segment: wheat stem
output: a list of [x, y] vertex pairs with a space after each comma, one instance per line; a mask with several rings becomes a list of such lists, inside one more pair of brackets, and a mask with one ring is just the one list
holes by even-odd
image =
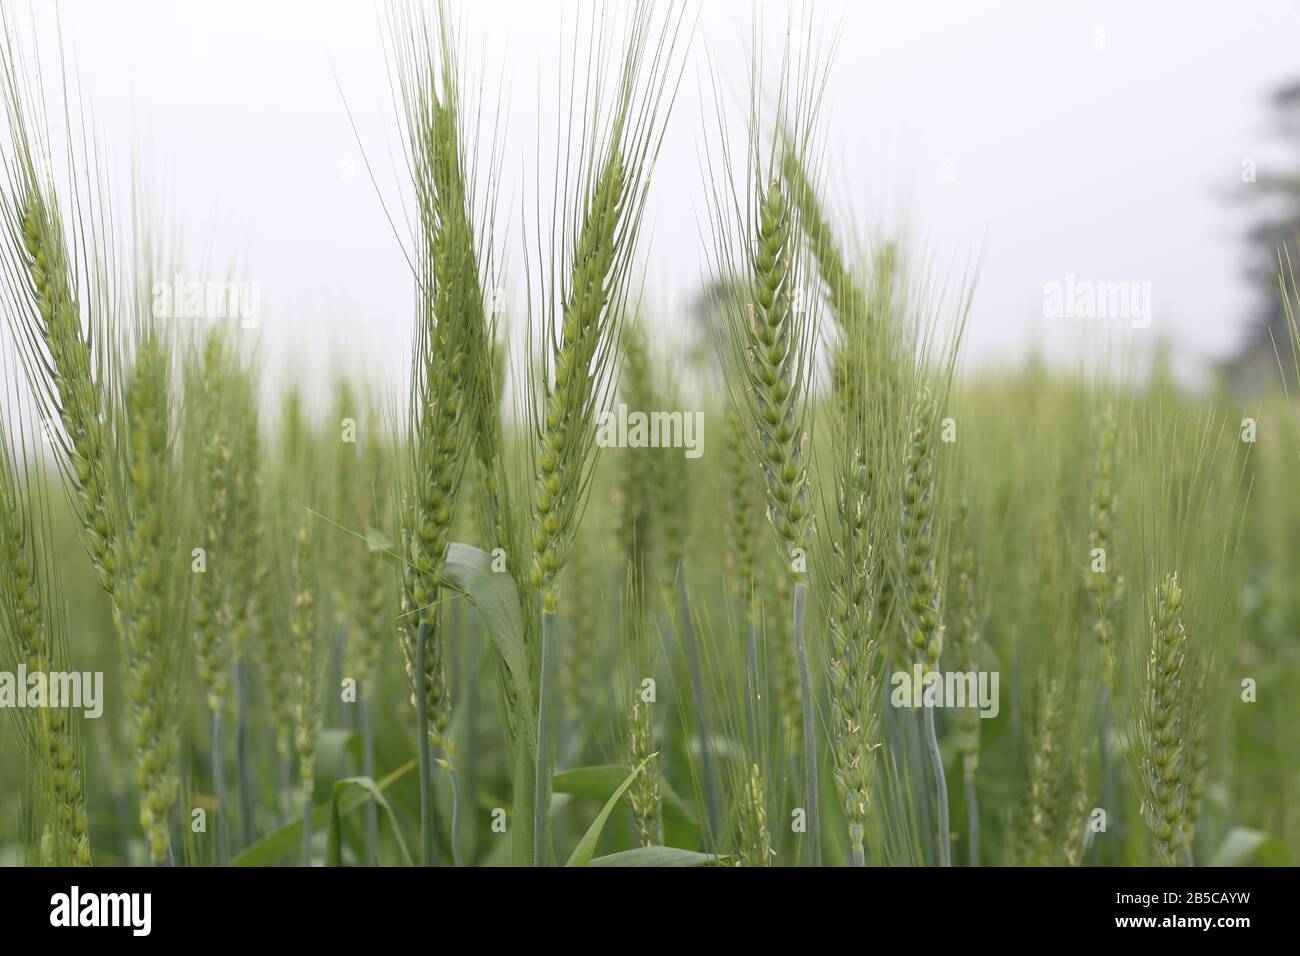
[[951, 834], [946, 779], [942, 756], [937, 739], [934, 714], [935, 707], [928, 703], [924, 707], [924, 726], [927, 746], [935, 779], [936, 797], [938, 809], [938, 841], [940, 866], [951, 867]]
[[801, 580], [794, 585], [793, 602], [793, 620], [794, 638], [803, 708], [803, 756], [809, 832], [812, 840], [812, 864], [820, 867], [821, 861], [819, 791], [819, 779], [815, 732], [815, 715], [808, 652], [804, 629], [805, 608], [807, 587]]
[[542, 618], [539, 676], [539, 695], [534, 785], [533, 824], [534, 830], [533, 863], [539, 867], [549, 865], [549, 838], [550, 768], [551, 700], [555, 654], [554, 613], [543, 611]]
[[454, 866], [459, 868], [464, 866], [460, 843], [461, 805], [461, 793], [459, 777], [454, 765], [449, 765], [448, 769], [452, 790], [451, 846]]
[[[370, 710], [370, 702], [368, 694], [363, 694], [358, 701], [358, 727], [362, 743], [362, 772], [367, 778], [374, 779], [375, 770], [374, 751], [374, 733]], [[371, 867], [378, 866], [378, 810], [373, 801], [367, 801], [365, 821], [366, 845], [366, 864]]]
[[[969, 507], [964, 499], [955, 505], [952, 526], [953, 543], [949, 561], [949, 624], [943, 637], [950, 650], [954, 670], [972, 672], [979, 670], [980, 631], [975, 584], [975, 553], [969, 527]], [[968, 700], [967, 706], [960, 709], [956, 716], [959, 750], [962, 755], [963, 777], [967, 802], [968, 854], [973, 866], [979, 866], [979, 821], [976, 785], [980, 746], [980, 713]]]
[[224, 770], [223, 714], [220, 708], [212, 712], [211, 732], [212, 762], [212, 773], [215, 786], [216, 810], [216, 838], [217, 866], [228, 866], [230, 855], [228, 816], [228, 808]]
[[980, 823], [975, 779], [976, 775], [976, 766], [970, 758], [966, 758], [963, 762], [963, 774], [967, 808], [968, 830], [968, 866], [973, 867], [980, 867]]
[[301, 800], [302, 838], [302, 852], [303, 866], [312, 867], [312, 828], [311, 824], [312, 806], [310, 798]]
[[675, 574], [683, 629], [684, 642], [687, 653], [701, 747], [707, 819], [709, 831], [705, 842], [711, 847], [718, 837], [720, 822], [719, 800], [716, 764], [706, 702], [704, 698], [704, 687], [694, 621], [692, 616], [686, 584], [685, 557], [680, 557], [677, 562]]
[[236, 787], [239, 796], [241, 828], [241, 846], [246, 847], [252, 844], [255, 831], [255, 800], [251, 735], [249, 729], [250, 691], [246, 658], [240, 655], [235, 664], [237, 705], [236, 730]]
[[429, 640], [430, 622], [427, 618], [419, 624], [415, 640], [415, 655], [414, 672], [416, 707], [418, 766], [420, 793], [420, 817], [421, 839], [420, 862], [423, 867], [434, 866], [435, 846], [434, 825], [432, 813], [431, 749], [429, 737], [429, 721], [428, 708], [422, 704], [427, 698], [427, 660]]

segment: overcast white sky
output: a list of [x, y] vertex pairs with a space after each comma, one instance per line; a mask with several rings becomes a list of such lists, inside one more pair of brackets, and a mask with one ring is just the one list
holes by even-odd
[[[1153, 325], [1135, 334], [1143, 345], [1168, 336], [1187, 367], [1230, 349], [1253, 295], [1241, 280], [1243, 220], [1222, 195], [1240, 187], [1242, 159], [1270, 159], [1265, 96], [1279, 83], [1300, 76], [1300, 5], [1284, 2], [827, 2], [812, 9], [841, 33], [831, 75], [825, 136], [830, 178], [865, 229], [896, 220], [901, 208], [942, 265], [985, 254], [968, 339], [968, 365], [1020, 358], [1035, 344], [1068, 361], [1084, 340], [1123, 331], [1125, 323], [1081, 323], [1043, 317], [1043, 284], [1066, 278], [1151, 282]], [[321, 370], [340, 360], [400, 373], [411, 317], [407, 269], [361, 154], [380, 167], [384, 191], [392, 189], [394, 112], [377, 9], [367, 2], [213, 2], [64, 0], [62, 26], [103, 137], [172, 185], [170, 201], [219, 262], [243, 254], [249, 277], [259, 282], [272, 362], [290, 355]], [[668, 312], [695, 289], [704, 262], [696, 216], [704, 211], [699, 139], [710, 132], [709, 58], [721, 73], [742, 76], [750, 3], [704, 2], [650, 201], [643, 260]], [[537, 78], [554, 74], [562, 20], [572, 25], [581, 6], [556, 0], [467, 0], [454, 4], [471, 47], [470, 67], [507, 80], [504, 198], [518, 222], [520, 172], [535, 155], [539, 114], [550, 121], [559, 105]], [[770, 27], [782, 23], [779, 5], [763, 4]]]

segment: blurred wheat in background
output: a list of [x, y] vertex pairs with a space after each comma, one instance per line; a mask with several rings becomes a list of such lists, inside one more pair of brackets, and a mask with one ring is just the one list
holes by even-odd
[[[1034, 358], [1018, 368], [963, 368], [980, 263], [944, 270], [914, 233], [872, 220], [833, 175], [830, 64], [845, 37], [814, 7], [750, 19], [739, 86], [715, 56], [687, 70], [690, 51], [708, 42], [694, 6], [664, 1], [566, 8], [560, 71], [537, 96], [556, 141], [524, 151], [523, 195], [509, 191], [501, 109], [463, 53], [474, 44], [454, 3], [386, 5], [380, 14], [396, 156], [357, 132], [411, 289], [410, 346], [397, 377], [308, 350], [286, 368], [269, 360], [243, 267], [215, 271], [181, 241], [165, 189], [103, 148], [88, 94], [58, 40], [6, 8], [0, 74], [6, 121], [0, 200], [3, 322], [0, 510], [0, 863], [22, 865], [1167, 865], [1300, 863], [1299, 545], [1295, 218], [1261, 227], [1255, 263], [1269, 290], [1258, 333], [1212, 387], [1180, 386], [1165, 358], [1107, 348], [1064, 371]], [[659, 155], [681, 98], [705, 102], [697, 149], [704, 200], [691, 235], [651, 229]], [[13, 675], [103, 674], [103, 712], [32, 697]], [[649, 264], [662, 244], [699, 244], [706, 267], [697, 289], [667, 290]], [[390, 161], [400, 183], [390, 192], [376, 170]], [[694, 301], [688, 316], [670, 314], [676, 294]]]

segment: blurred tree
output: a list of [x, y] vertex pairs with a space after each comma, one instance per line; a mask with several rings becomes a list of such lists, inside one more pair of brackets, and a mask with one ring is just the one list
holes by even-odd
[[1299, 262], [1300, 238], [1300, 80], [1276, 89], [1269, 101], [1273, 134], [1291, 156], [1291, 161], [1279, 165], [1258, 163], [1253, 159], [1244, 160], [1242, 166], [1243, 196], [1251, 211], [1252, 225], [1246, 234], [1249, 251], [1247, 274], [1259, 293], [1256, 311], [1239, 354], [1228, 363], [1225, 370], [1234, 384], [1240, 387], [1259, 387], [1259, 375], [1276, 373], [1276, 354], [1291, 355], [1288, 326], [1278, 287], [1280, 257], [1289, 255], [1293, 263]]

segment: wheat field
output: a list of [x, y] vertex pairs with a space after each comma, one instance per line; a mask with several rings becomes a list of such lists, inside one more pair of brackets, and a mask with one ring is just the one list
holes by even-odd
[[[113, 167], [69, 102], [37, 81], [37, 37], [6, 10], [0, 72], [6, 115], [0, 200], [4, 384], [0, 486], [0, 864], [20, 866], [1166, 866], [1300, 864], [1300, 654], [1296, 653], [1300, 353], [1281, 341], [1267, 391], [1244, 399], [1224, 386], [1193, 390], [1116, 354], [1070, 373], [1040, 365], [972, 373], [962, 357], [979, 265], [938, 273], [913, 235], [880, 235], [829, 182], [823, 102], [835, 33], [811, 17], [753, 29], [748, 90], [684, 71], [684, 53], [703, 38], [688, 7], [665, 0], [588, 13], [557, 86], [560, 142], [549, 202], [517, 203], [502, 192], [502, 158], [454, 3], [388, 5], [381, 15], [405, 202], [394, 220], [415, 303], [402, 383], [339, 366], [323, 398], [266, 361], [258, 328], [230, 306], [251, 276], [223, 273], [199, 290], [169, 284], [189, 266], [159, 204], [106, 187], [133, 172]], [[697, 236], [710, 270], [683, 335], [646, 285], [657, 157], [683, 88], [696, 89], [719, 118], [701, 131], [699, 174], [708, 187]], [[1295, 333], [1300, 291], [1285, 257], [1276, 284]], [[528, 294], [501, 302], [514, 270]]]

